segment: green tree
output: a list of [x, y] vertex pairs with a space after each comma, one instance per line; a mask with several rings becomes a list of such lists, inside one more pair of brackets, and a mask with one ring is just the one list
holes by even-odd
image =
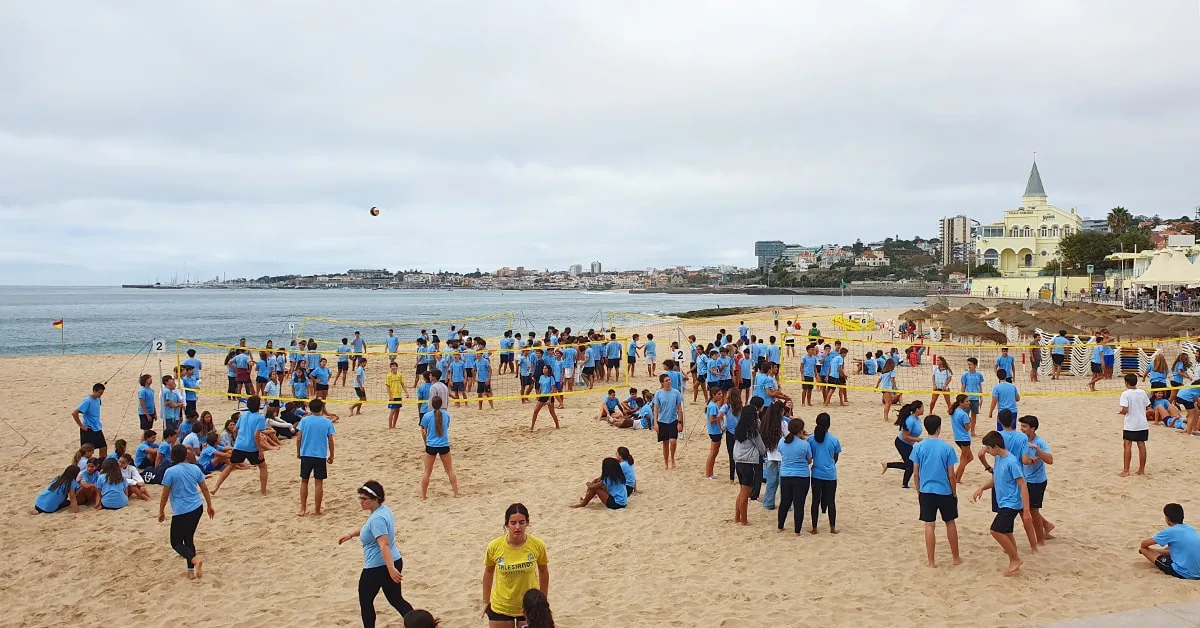
[[980, 264], [971, 272], [972, 276], [977, 277], [995, 277], [1000, 276], [999, 270], [994, 266], [990, 264]]
[[852, 246], [852, 250], [855, 256], [859, 255], [865, 250], [865, 246], [861, 240], [862, 239], [857, 239]]
[[1110, 210], [1107, 217], [1107, 223], [1111, 233], [1119, 235], [1127, 231], [1133, 224], [1133, 217], [1124, 207], [1115, 207]]
[[1065, 237], [1059, 242], [1059, 254], [1063, 268], [1066, 271], [1083, 273], [1088, 265], [1103, 266], [1105, 257], [1113, 253], [1116, 235], [1090, 231], [1079, 231]]

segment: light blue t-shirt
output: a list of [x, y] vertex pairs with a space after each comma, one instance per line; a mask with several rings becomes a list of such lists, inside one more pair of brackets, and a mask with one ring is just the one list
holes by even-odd
[[199, 466], [186, 462], [171, 466], [164, 474], [160, 484], [170, 487], [169, 500], [173, 515], [180, 515], [192, 512], [202, 507], [203, 503], [199, 484], [204, 482], [204, 474]]
[[81, 487], [77, 481], [65, 482], [55, 490], [51, 490], [51, 486], [59, 479], [57, 475], [38, 496], [35, 500], [35, 506], [43, 511], [48, 513], [55, 512], [61, 508], [69, 502], [69, 490], [76, 490]]
[[245, 411], [241, 415], [237, 421], [237, 436], [234, 445], [234, 449], [246, 452], [258, 452], [258, 446], [255, 438], [258, 432], [266, 430], [266, 425], [265, 416], [260, 413]]
[[707, 434], [712, 435], [717, 435], [722, 433], [722, 426], [720, 418], [721, 408], [717, 405], [715, 401], [711, 401], [707, 404], [706, 411]]
[[[916, 438], [920, 437], [923, 431], [920, 419], [913, 415], [909, 415], [906, 419], [897, 437], [898, 440], [903, 440], [902, 435], [903, 431], [907, 431], [911, 437]], [[916, 443], [908, 443], [914, 445]]]
[[156, 414], [155, 397], [155, 393], [153, 388], [149, 386], [146, 386], [139, 389], [138, 394], [139, 400], [144, 403], [145, 409], [145, 414]]
[[244, 370], [249, 368], [251, 360], [250, 356], [244, 353], [239, 353], [230, 359], [230, 366], [236, 369], [240, 369]]
[[724, 416], [725, 431], [732, 435], [736, 429], [739, 419], [738, 415], [732, 410], [728, 403], [721, 407], [721, 411]]
[[626, 478], [626, 486], [628, 490], [632, 490], [636, 484], [636, 474], [634, 465], [625, 460], [621, 460], [620, 463], [621, 468]]
[[299, 456], [306, 457], [327, 458], [329, 454], [328, 438], [336, 433], [335, 425], [329, 418], [323, 415], [311, 414], [303, 417], [297, 424], [296, 428], [300, 433], [300, 441]]
[[100, 500], [103, 507], [113, 509], [117, 509], [122, 508], [128, 504], [128, 498], [125, 491], [127, 484], [123, 477], [116, 483], [109, 482], [107, 476], [102, 475], [96, 485], [101, 495]]
[[876, 374], [877, 368], [877, 362], [873, 359], [864, 359], [863, 364], [863, 370], [864, 374], [868, 375], [872, 375]]
[[[1029, 442], [1028, 438], [1023, 433], [1018, 430], [1001, 430], [999, 432], [1005, 443], [1005, 449], [1019, 461], [1024, 453]], [[1022, 475], [1024, 475], [1024, 465], [1020, 467]]]
[[142, 441], [135, 449], [134, 456], [134, 465], [140, 468], [143, 467], [146, 461], [147, 451], [152, 450], [157, 451], [158, 447], [158, 442], [149, 443], [151, 442]]
[[359, 337], [351, 341], [351, 345], [354, 351], [355, 352], [360, 354], [365, 352], [366, 344], [363, 338]]
[[555, 380], [552, 375], [541, 375], [538, 381], [539, 391], [542, 396], [549, 395], [553, 392]]
[[[1023, 464], [1023, 470], [1027, 483], [1041, 483], [1047, 481], [1047, 477], [1045, 463], [1035, 451], [1027, 446], [1022, 452], [1022, 455], [1032, 458], [1033, 462], [1030, 464]], [[1036, 445], [1043, 451], [1049, 453], [1053, 453], [1046, 442], [1040, 435], [1036, 435], [1029, 443]]]
[[197, 401], [197, 394], [195, 391], [199, 386], [199, 377], [188, 377], [186, 376], [180, 379], [185, 390], [185, 401]]
[[364, 367], [358, 366], [355, 372], [355, 387], [360, 388], [366, 388], [366, 373]]
[[622, 506], [627, 505], [628, 495], [628, 490], [627, 485], [628, 479], [624, 482], [614, 480], [607, 478], [602, 479], [607, 491], [617, 505]]
[[644, 345], [644, 350], [647, 358], [652, 359], [656, 357], [656, 342], [652, 340], [647, 340]]
[[454, 383], [463, 383], [465, 380], [465, 363], [460, 360], [456, 360], [450, 363], [450, 367], [451, 381]]
[[814, 436], [810, 436], [808, 440], [812, 454], [812, 478], [822, 480], [837, 480], [837, 472], [835, 456], [843, 452], [838, 438], [827, 432], [823, 442], [818, 442]]
[[954, 447], [939, 438], [931, 437], [914, 444], [910, 457], [911, 461], [919, 467], [919, 492], [943, 495], [950, 495], [949, 468], [958, 463], [958, 457]]
[[933, 374], [935, 383], [938, 389], [945, 389], [948, 387], [948, 383], [952, 373], [948, 369], [935, 368]]
[[386, 350], [389, 352], [398, 352], [399, 338], [393, 335], [385, 337]]
[[764, 373], [759, 373], [755, 378], [753, 389], [753, 396], [761, 398], [768, 405], [772, 402], [772, 398], [768, 395], [767, 391], [770, 390], [778, 391], [778, 384], [774, 378]]
[[1200, 535], [1193, 526], [1185, 524], [1175, 524], [1164, 529], [1154, 536], [1154, 541], [1161, 546], [1169, 547], [1173, 570], [1181, 576], [1187, 579], [1200, 579]]
[[1018, 510], [1023, 509], [1023, 501], [1017, 479], [1023, 477], [1022, 467], [1015, 456], [1011, 454], [996, 458], [993, 469], [994, 489], [998, 508], [1008, 508]]
[[[967, 393], [981, 393], [984, 380], [983, 374], [978, 371], [965, 371], [959, 380], [963, 386], [963, 391]], [[978, 399], [979, 397], [973, 395], [972, 399]]]
[[328, 385], [331, 374], [330, 370], [326, 367], [319, 367], [312, 369], [311, 376], [317, 385]]
[[652, 403], [653, 407], [657, 412], [657, 421], [660, 423], [674, 423], [678, 421], [678, 410], [683, 402], [682, 394], [677, 390], [674, 389], [670, 390], [660, 390], [654, 393]]
[[637, 340], [631, 340], [627, 347], [627, 357], [636, 357], [639, 346]]
[[1014, 377], [1014, 357], [1010, 355], [1008, 356], [1000, 355], [995, 361], [995, 365], [998, 370], [1004, 370], [1009, 378]]
[[1165, 386], [1167, 382], [1168, 373], [1154, 370], [1151, 370], [1149, 374], [1149, 380], [1151, 384], [1161, 384]]
[[971, 442], [971, 437], [969, 425], [971, 420], [968, 413], [960, 408], [956, 408], [951, 415], [951, 424], [953, 432], [953, 439], [957, 442]]
[[179, 421], [182, 408], [177, 407], [173, 408], [167, 402], [181, 403], [180, 391], [164, 388], [162, 392], [163, 406], [163, 420], [171, 422], [175, 422]]
[[257, 361], [255, 367], [256, 373], [256, 377], [260, 377], [264, 379], [268, 379], [271, 372], [273, 363], [271, 359]]
[[364, 557], [364, 569], [383, 566], [385, 565], [382, 553], [377, 542], [377, 537], [386, 536], [389, 549], [393, 561], [399, 559], [401, 555], [395, 542], [395, 526], [393, 513], [387, 505], [379, 505], [369, 516], [361, 529], [360, 536]]
[[87, 426], [91, 431], [102, 431], [102, 426], [100, 416], [102, 401], [98, 398], [88, 395], [76, 409], [80, 412], [83, 425]]
[[879, 388], [882, 390], [896, 390], [895, 379], [895, 371], [882, 372], [880, 373]]
[[425, 413], [420, 420], [420, 426], [427, 431], [425, 442], [426, 446], [431, 447], [450, 447], [449, 433], [451, 418], [449, 412], [444, 409], [440, 411], [443, 428], [441, 437], [436, 434], [436, 422], [438, 418], [433, 410]]
[[1017, 402], [1018, 391], [1015, 385], [1007, 382], [1000, 382], [993, 387], [992, 394], [997, 400], [997, 410], [1011, 410], [1016, 416], [1018, 407]]
[[1051, 351], [1052, 355], [1064, 355], [1066, 346], [1071, 344], [1071, 340], [1064, 336], [1055, 336], [1050, 343], [1054, 346]]
[[797, 437], [793, 437], [790, 443], [786, 442], [787, 436], [780, 438], [777, 447], [777, 451], [782, 459], [779, 472], [781, 477], [810, 477], [810, 471], [809, 466], [813, 459], [811, 447], [807, 440]]
[[1185, 388], [1177, 391], [1176, 398], [1177, 400], [1195, 403], [1200, 396], [1200, 388]]
[[619, 342], [614, 340], [609, 342], [607, 346], [607, 356], [609, 359], [618, 358], [620, 357], [621, 346]]
[[674, 390], [678, 390], [682, 393], [686, 388], [686, 382], [681, 371], [671, 370], [666, 372]]
[[476, 359], [476, 377], [478, 382], [485, 383], [490, 381], [491, 373], [491, 366], [490, 361], [486, 354]]
[[828, 364], [829, 371], [829, 375], [833, 377], [841, 377], [841, 369], [844, 363], [844, 360], [840, 354], [833, 354], [826, 359], [826, 363]]
[[222, 452], [224, 448], [220, 445], [214, 446], [206, 444], [197, 460], [202, 469], [211, 467], [216, 452]]

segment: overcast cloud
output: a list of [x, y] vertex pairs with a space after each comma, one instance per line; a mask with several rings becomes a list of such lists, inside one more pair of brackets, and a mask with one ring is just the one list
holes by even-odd
[[1195, 0], [756, 2], [523, 0], [519, 2], [4, 2], [0, 19], [0, 283], [105, 284], [171, 278], [322, 272], [375, 267], [490, 271], [503, 265], [558, 269], [599, 259], [607, 268], [713, 264], [753, 265], [753, 241], [772, 238], [805, 244], [937, 235], [937, 218], [962, 213], [988, 223], [1019, 203], [1034, 150], [1051, 203], [1097, 218], [1118, 204], [1135, 212], [1173, 217], [1192, 213], [1200, 198], [1200, 11]]

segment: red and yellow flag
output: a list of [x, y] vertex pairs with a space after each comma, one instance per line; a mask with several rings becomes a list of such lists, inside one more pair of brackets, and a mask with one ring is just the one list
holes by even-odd
[[53, 327], [57, 329], [62, 329], [64, 324], [64, 319], [59, 320], [52, 323]]

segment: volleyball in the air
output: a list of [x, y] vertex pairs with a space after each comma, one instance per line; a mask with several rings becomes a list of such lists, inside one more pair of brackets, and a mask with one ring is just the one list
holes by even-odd
[[371, 216], [377, 216], [381, 213], [378, 207], [373, 207], [369, 209]]

